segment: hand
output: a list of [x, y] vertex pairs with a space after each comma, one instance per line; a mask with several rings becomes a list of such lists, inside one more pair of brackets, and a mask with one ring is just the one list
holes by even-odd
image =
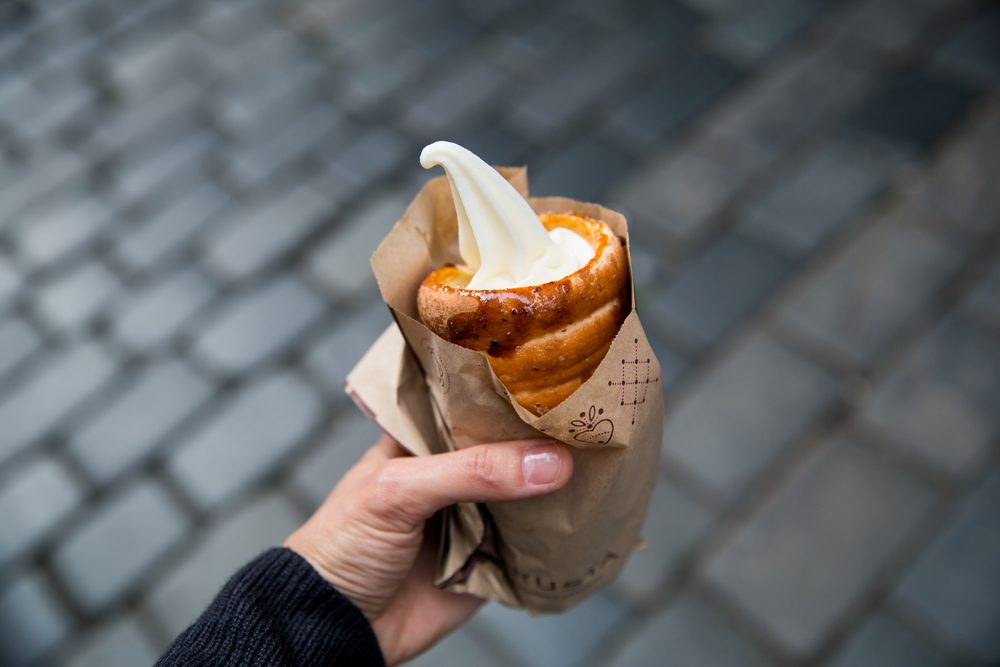
[[456, 452], [420, 457], [407, 456], [404, 450], [386, 435], [343, 477], [317, 512], [284, 543], [308, 561], [320, 575], [358, 606], [371, 622], [387, 664], [394, 665], [416, 656], [477, 612], [482, 601], [472, 596], [444, 591], [432, 586], [436, 545], [424, 539], [424, 524], [436, 511], [458, 502], [504, 502], [546, 494], [565, 486], [572, 472], [572, 459], [565, 445], [549, 439], [487, 444]]

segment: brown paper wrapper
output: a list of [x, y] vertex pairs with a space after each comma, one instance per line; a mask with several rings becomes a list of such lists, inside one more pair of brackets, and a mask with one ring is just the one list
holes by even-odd
[[[383, 297], [396, 320], [373, 345], [346, 379], [346, 389], [359, 407], [415, 456], [461, 449], [483, 443], [547, 436], [571, 445], [575, 472], [566, 487], [550, 495], [511, 503], [457, 505], [446, 512], [435, 584], [534, 612], [557, 612], [574, 606], [617, 576], [630, 553], [640, 544], [639, 532], [658, 474], [664, 407], [660, 368], [633, 307], [604, 358], [590, 379], [562, 403], [540, 418], [513, 401], [483, 354], [448, 342], [427, 329], [416, 316], [416, 295], [419, 284], [433, 269], [446, 262], [459, 262], [456, 215], [446, 178], [432, 179], [419, 193], [372, 257], [371, 263]], [[529, 198], [536, 212], [577, 212], [605, 222], [629, 244], [625, 217], [601, 206], [562, 198]], [[525, 168], [497, 168], [526, 197], [527, 177]]]

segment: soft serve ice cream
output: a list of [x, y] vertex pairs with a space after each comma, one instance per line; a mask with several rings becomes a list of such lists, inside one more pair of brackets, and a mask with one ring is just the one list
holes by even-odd
[[472, 290], [491, 290], [538, 285], [564, 278], [585, 266], [594, 257], [594, 250], [586, 240], [573, 231], [560, 227], [547, 231], [525, 199], [495, 170], [470, 151], [454, 143], [439, 141], [424, 147], [420, 157], [421, 166], [428, 169], [438, 166], [444, 167], [452, 192], [457, 214], [459, 248], [464, 264], [463, 269], [473, 275], [466, 288]]

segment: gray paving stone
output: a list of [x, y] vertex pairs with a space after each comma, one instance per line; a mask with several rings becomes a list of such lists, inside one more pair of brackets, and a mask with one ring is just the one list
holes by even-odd
[[571, 61], [558, 78], [550, 79], [545, 86], [533, 86], [528, 91], [513, 98], [509, 117], [512, 128], [525, 137], [535, 140], [542, 138], [567, 126], [593, 105], [611, 95], [633, 71], [637, 66], [641, 55], [634, 42], [630, 42], [624, 37], [605, 45], [586, 49]]
[[41, 366], [22, 384], [0, 404], [0, 422], [5, 426], [0, 432], [0, 463], [50, 431], [89, 395], [104, 384], [115, 372], [114, 362], [93, 342], [81, 346], [52, 351]]
[[216, 273], [228, 280], [244, 279], [273, 263], [289, 251], [322, 222], [330, 210], [330, 202], [309, 186], [301, 185], [286, 193], [269, 198], [243, 216], [235, 217], [232, 223], [220, 230], [207, 242], [206, 263]]
[[22, 282], [20, 276], [14, 267], [0, 255], [0, 309], [2, 309], [14, 301], [18, 295]]
[[180, 361], [170, 360], [147, 367], [121, 393], [87, 421], [75, 429], [68, 446], [94, 481], [106, 483], [128, 467], [147, 457], [162, 440], [168, 434], [201, 406], [212, 394], [211, 386]]
[[152, 270], [160, 266], [172, 256], [177, 254], [191, 239], [204, 230], [209, 228], [220, 218], [219, 213], [228, 201], [228, 197], [216, 187], [206, 184], [165, 203], [141, 224], [121, 232], [114, 249], [115, 257], [132, 271], [137, 273]]
[[125, 161], [115, 179], [115, 196], [125, 207], [155, 196], [162, 196], [198, 185], [208, 179], [207, 155], [212, 151], [217, 141], [216, 136], [208, 131], [178, 133], [177, 140], [160, 150], [145, 152], [140, 158]]
[[781, 310], [784, 319], [852, 361], [865, 362], [872, 360], [906, 321], [913, 316], [955, 269], [960, 257], [953, 249], [929, 233], [898, 224], [876, 224], [878, 220], [831, 260], [807, 278]]
[[832, 628], [869, 587], [892, 552], [896, 550], [930, 505], [931, 497], [925, 489], [872, 452], [844, 439], [832, 439], [810, 454], [775, 491], [707, 566], [706, 578], [733, 598], [744, 613], [773, 637], [790, 654], [804, 658], [819, 646]]
[[753, 337], [731, 352], [689, 393], [678, 400], [668, 414], [663, 439], [663, 453], [693, 472], [723, 497], [732, 499], [813, 421], [836, 397], [837, 385], [832, 377], [768, 338]]
[[333, 328], [309, 347], [306, 359], [307, 365], [313, 376], [326, 390], [331, 398], [349, 401], [343, 389], [346, 376], [380, 334], [392, 320], [390, 313], [383, 303], [374, 303], [361, 311], [345, 315], [336, 322]]
[[56, 600], [49, 586], [36, 571], [15, 579], [13, 584], [0, 592], [0, 663], [10, 667], [18, 667], [36, 664], [36, 660], [63, 638], [70, 630], [71, 622]]
[[164, 553], [184, 536], [189, 522], [166, 493], [155, 483], [144, 481], [135, 484], [93, 508], [93, 514], [60, 544], [52, 556], [52, 563], [64, 584], [84, 609], [95, 611], [114, 601], [127, 590], [142, 580], [144, 575]]
[[203, 94], [201, 88], [193, 82], [181, 80], [156, 90], [139, 104], [124, 105], [119, 113], [104, 117], [87, 140], [88, 154], [97, 157], [104, 157], [126, 151], [130, 153], [141, 152], [159, 144], [172, 136], [189, 133], [200, 125], [199, 110]]
[[382, 107], [388, 104], [393, 96], [400, 95], [409, 83], [417, 79], [424, 69], [423, 61], [398, 52], [393, 55], [353, 59], [347, 65], [351, 74], [344, 83], [342, 95], [338, 101], [348, 109], [357, 112], [364, 112]]
[[[624, 619], [625, 610], [612, 602], [604, 595], [596, 594], [568, 612], [557, 615], [533, 617], [523, 611], [510, 609], [498, 604], [487, 604], [472, 621], [473, 625], [497, 636], [502, 644], [521, 663], [534, 667], [566, 667], [579, 664], [595, 650], [614, 630], [616, 625]], [[565, 637], [573, 637], [573, 643], [566, 643]]]
[[228, 579], [243, 565], [268, 547], [277, 546], [300, 525], [303, 519], [290, 503], [277, 495], [270, 494], [253, 500], [233, 515], [224, 517], [210, 527], [204, 540], [176, 567], [160, 578], [144, 606], [155, 618], [167, 634], [177, 636], [201, 614]]
[[983, 332], [970, 322], [954, 319], [941, 324], [878, 385], [864, 407], [863, 418], [890, 435], [898, 447], [927, 461], [950, 474], [968, 474], [978, 469], [993, 447], [994, 436], [1000, 431], [1000, 414], [996, 409], [1000, 388], [1000, 340]]
[[[954, 124], [959, 120], [971, 103], [973, 96], [972, 92], [964, 87], [919, 73], [911, 73], [882, 84], [877, 94], [866, 102], [850, 121], [851, 128], [862, 136], [872, 138], [903, 150], [920, 151], [928, 149]], [[920, 109], [920, 113], [913, 113], [913, 109]]]
[[323, 302], [293, 277], [281, 276], [244, 294], [223, 308], [198, 337], [194, 346], [195, 353], [213, 367], [228, 373], [242, 372], [283, 352], [301, 333], [321, 316], [324, 310]]
[[211, 283], [195, 269], [186, 267], [158, 281], [151, 282], [128, 296], [114, 317], [112, 331], [115, 338], [133, 351], [147, 351], [166, 343], [180, 331], [185, 323], [214, 296], [215, 290]]
[[536, 161], [529, 158], [529, 162], [539, 165], [531, 173], [531, 192], [536, 195], [554, 195], [565, 196], [587, 201], [597, 201], [628, 173], [632, 165], [630, 158], [612, 146], [592, 136], [584, 136], [551, 155]]
[[621, 104], [616, 104], [608, 123], [609, 128], [615, 137], [622, 137], [636, 150], [645, 152], [651, 144], [660, 140], [701, 113], [733, 85], [739, 77], [739, 71], [732, 65], [722, 60], [700, 54], [693, 54], [674, 62], [668, 62], [661, 69], [656, 78], [639, 88], [635, 94], [624, 97]]
[[704, 600], [693, 594], [686, 594], [653, 616], [636, 630], [636, 635], [610, 663], [613, 667], [636, 667], [661, 664], [677, 667], [761, 667], [772, 663], [744, 636]]
[[18, 228], [16, 241], [18, 252], [32, 267], [47, 265], [70, 253], [86, 247], [107, 230], [113, 214], [103, 202], [93, 197], [71, 199], [44, 208], [23, 221]]
[[827, 664], [830, 667], [867, 667], [873, 665], [905, 665], [909, 667], [945, 667], [954, 663], [916, 632], [884, 614], [875, 614], [858, 630]]
[[1000, 570], [996, 567], [1000, 559], [1000, 528], [996, 520], [997, 509], [1000, 505], [1000, 474], [994, 473], [964, 504], [957, 517], [899, 585], [896, 596], [940, 629], [948, 638], [986, 663], [994, 661], [1000, 653], [1000, 636], [996, 632], [1000, 619]]
[[718, 340], [755, 309], [763, 298], [774, 290], [788, 271], [788, 264], [777, 255], [754, 243], [736, 236], [727, 236], [716, 242], [704, 253], [682, 271], [650, 305], [646, 312], [654, 324], [667, 330], [676, 331], [700, 344], [710, 344]]
[[496, 653], [490, 645], [467, 627], [463, 627], [454, 633], [446, 637], [428, 651], [411, 661], [406, 663], [407, 667], [438, 667], [450, 665], [475, 665], [479, 667], [513, 667], [512, 663]]
[[408, 105], [400, 120], [403, 127], [412, 134], [429, 140], [449, 136], [457, 128], [472, 121], [491, 106], [507, 79], [503, 73], [490, 63], [480, 59], [470, 59], [458, 64], [456, 69], [446, 72], [426, 89], [419, 91], [419, 97]]
[[739, 227], [745, 231], [776, 243], [793, 254], [801, 254], [813, 249], [832, 232], [850, 220], [886, 182], [888, 175], [886, 166], [848, 143], [838, 142], [828, 146], [796, 166], [786, 179], [782, 179], [777, 186], [753, 205], [747, 218]]
[[175, 449], [168, 464], [169, 472], [202, 507], [211, 508], [225, 501], [247, 485], [265, 475], [288, 454], [315, 425], [321, 417], [319, 399], [308, 387], [288, 374], [269, 376], [245, 387], [222, 407], [212, 419]]
[[7, 471], [0, 486], [0, 513], [4, 518], [0, 531], [0, 564], [30, 551], [38, 540], [78, 505], [82, 497], [82, 492], [60, 463], [47, 457], [35, 459], [21, 466]]
[[27, 79], [19, 79], [20, 89], [14, 94], [5, 96], [3, 107], [0, 111], [0, 118], [12, 126], [21, 139], [31, 141], [43, 140], [47, 137], [55, 135], [65, 124], [79, 114], [91, 100], [91, 91], [85, 88], [65, 89], [59, 94], [54, 95], [33, 85]]
[[995, 36], [1000, 30], [1000, 13], [994, 5], [979, 5], [979, 12], [968, 19], [966, 23], [954, 36], [947, 40], [934, 59], [934, 70], [941, 70], [952, 76], [958, 76], [965, 79], [969, 82], [985, 86], [1000, 84], [1000, 54], [996, 50]]
[[264, 136], [258, 142], [232, 152], [228, 170], [229, 175], [237, 187], [247, 190], [255, 189], [277, 176], [279, 172], [310, 153], [316, 153], [325, 140], [331, 137], [343, 120], [333, 107], [315, 105], [311, 108], [302, 110], [300, 117], [290, 121], [278, 132]]
[[34, 205], [54, 191], [72, 187], [80, 182], [85, 170], [85, 162], [75, 153], [60, 151], [50, 151], [33, 159], [27, 167], [19, 170], [14, 178], [0, 185], [0, 229], [19, 219], [28, 206]]
[[[1000, 256], [994, 261], [992, 266], [964, 300], [963, 305], [968, 312], [984, 320], [1000, 325]], [[3, 361], [0, 359], [0, 369], [3, 369]], [[4, 334], [0, 333], [1, 342]], [[0, 350], [4, 347], [0, 342]]]
[[679, 562], [691, 549], [711, 524], [714, 515], [711, 510], [686, 493], [672, 480], [661, 478], [653, 494], [649, 511], [640, 534], [647, 544], [646, 548], [631, 555], [625, 568], [614, 586], [615, 590], [623, 594], [633, 603], [649, 599], [669, 577], [675, 574]]
[[63, 667], [103, 667], [152, 664], [156, 661], [159, 655], [133, 618], [127, 617], [101, 627], [95, 632], [74, 647], [71, 657], [63, 663]]
[[690, 147], [684, 147], [665, 154], [624, 184], [614, 195], [615, 200], [624, 202], [629, 209], [635, 212], [639, 221], [661, 231], [671, 238], [682, 239], [690, 237], [700, 231], [721, 209], [744, 181], [744, 175], [729, 165]]
[[815, 53], [792, 53], [731, 96], [709, 120], [707, 138], [725, 147], [729, 162], [752, 171], [771, 164], [777, 157], [821, 128], [839, 120], [852, 109], [871, 85], [868, 72], [851, 68], [842, 56], [819, 50]]
[[764, 58], [810, 22], [822, 7], [822, 0], [769, 0], [719, 22], [710, 29], [708, 38], [714, 47], [738, 61], [752, 63]]
[[56, 331], [71, 331], [80, 328], [92, 320], [111, 299], [118, 288], [118, 282], [114, 275], [99, 262], [86, 262], [57, 277], [47, 285], [40, 288], [35, 304], [35, 309], [48, 327]]
[[255, 137], [280, 127], [289, 116], [294, 116], [300, 107], [307, 106], [316, 99], [316, 89], [322, 82], [326, 71], [321, 63], [307, 61], [262, 82], [257, 76], [245, 83], [241, 82], [225, 95], [214, 100], [218, 105], [215, 110], [215, 116], [219, 125], [227, 135], [239, 142], [250, 141]]
[[40, 348], [39, 338], [36, 332], [26, 323], [19, 319], [7, 318], [0, 326], [0, 380], [7, 373]]
[[314, 450], [297, 465], [290, 479], [290, 483], [305, 496], [314, 507], [318, 507], [345, 473], [357, 462], [365, 451], [378, 440], [382, 433], [378, 426], [358, 411], [352, 409], [334, 422], [329, 437], [325, 438]]
[[148, 38], [136, 41], [123, 48], [106, 50], [107, 76], [126, 101], [138, 100], [175, 81], [184, 78], [184, 70], [191, 65], [195, 44], [195, 34], [182, 30], [162, 30]]
[[347, 299], [375, 293], [375, 281], [369, 264], [370, 256], [395, 223], [405, 212], [407, 202], [398, 192], [387, 196], [378, 196], [348, 216], [341, 225], [322, 241], [310, 255], [307, 264], [307, 272], [330, 296]]
[[982, 106], [964, 126], [964, 130], [942, 153], [907, 189], [907, 199], [898, 212], [898, 219], [933, 229], [957, 240], [974, 244], [994, 227], [1000, 215], [1000, 193], [989, 176], [994, 157], [1000, 150], [1000, 104], [990, 102]]
[[417, 155], [416, 150], [404, 136], [386, 127], [377, 127], [362, 132], [351, 142], [339, 150], [332, 151], [328, 157], [327, 164], [330, 184], [334, 189], [339, 200], [344, 201], [359, 190], [376, 184], [395, 169], [405, 158], [415, 162]]

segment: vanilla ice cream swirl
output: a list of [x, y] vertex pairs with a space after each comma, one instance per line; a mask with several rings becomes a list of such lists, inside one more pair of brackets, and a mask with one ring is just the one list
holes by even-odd
[[586, 240], [571, 230], [559, 227], [548, 232], [525, 199], [494, 169], [468, 150], [452, 142], [438, 141], [425, 147], [419, 157], [423, 168], [443, 167], [450, 184], [457, 214], [459, 250], [463, 261], [463, 269], [472, 276], [466, 288], [476, 290], [504, 289], [537, 285], [561, 279], [582, 268], [594, 257], [594, 250]]

